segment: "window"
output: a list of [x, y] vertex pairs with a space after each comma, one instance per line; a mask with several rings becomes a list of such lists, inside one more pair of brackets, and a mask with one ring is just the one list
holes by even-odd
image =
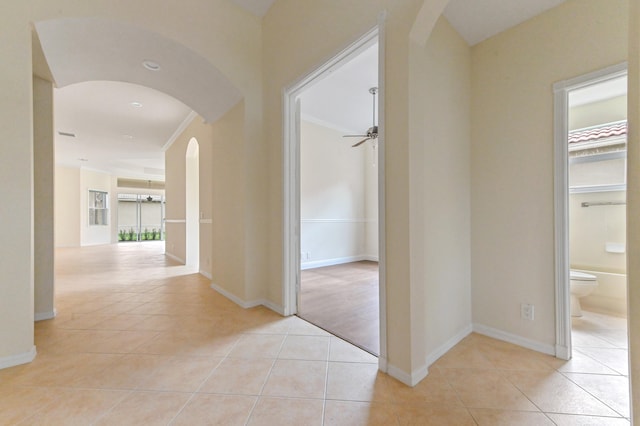
[[108, 192], [89, 190], [89, 226], [99, 226], [108, 225]]
[[626, 145], [627, 125], [626, 120], [580, 129], [569, 132], [569, 181], [570, 193], [589, 192], [618, 191], [625, 190], [626, 184]]

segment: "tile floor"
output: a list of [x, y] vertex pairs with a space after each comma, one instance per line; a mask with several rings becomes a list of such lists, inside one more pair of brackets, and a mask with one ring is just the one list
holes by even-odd
[[[377, 371], [377, 359], [296, 317], [283, 318], [262, 307], [244, 311], [209, 288], [207, 279], [163, 257], [161, 244], [149, 243], [61, 250], [57, 251], [57, 319], [36, 323], [35, 331], [38, 356], [33, 363], [0, 371], [0, 424], [5, 425], [166, 425], [232, 424], [272, 425], [626, 425], [629, 411], [620, 335], [617, 321], [602, 329], [585, 316], [575, 337], [576, 355], [570, 363], [472, 333], [431, 367], [429, 377], [412, 389]], [[596, 333], [582, 333], [581, 326]]]

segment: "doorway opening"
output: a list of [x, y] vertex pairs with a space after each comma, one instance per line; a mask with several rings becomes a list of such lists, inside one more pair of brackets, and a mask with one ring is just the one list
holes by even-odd
[[164, 196], [155, 194], [131, 194], [121, 193], [117, 195], [118, 205], [117, 215], [118, 221], [118, 243], [146, 241], [164, 241], [165, 237], [164, 222], [165, 201]]
[[[384, 156], [383, 119], [384, 89], [380, 85], [383, 57], [380, 29], [375, 28], [320, 68], [285, 91], [285, 257], [284, 310], [287, 315], [296, 314], [322, 328], [378, 356], [382, 367], [386, 356], [385, 348], [384, 289], [384, 219], [381, 207], [384, 199]], [[375, 137], [367, 139], [367, 134], [375, 127]], [[357, 138], [344, 138], [353, 134], [362, 135]], [[377, 88], [373, 99], [371, 88]]]
[[589, 391], [597, 392], [599, 386], [611, 387], [609, 398], [621, 415], [629, 417], [627, 310], [626, 241], [627, 125], [627, 68], [625, 63], [560, 83], [555, 85], [556, 214], [556, 243], [557, 357], [574, 360], [580, 371], [571, 371], [571, 379]]
[[188, 144], [185, 157], [186, 165], [185, 193], [186, 201], [186, 264], [195, 268], [199, 268], [199, 235], [200, 231], [199, 223], [200, 219], [199, 196], [199, 144], [195, 138], [191, 138]]

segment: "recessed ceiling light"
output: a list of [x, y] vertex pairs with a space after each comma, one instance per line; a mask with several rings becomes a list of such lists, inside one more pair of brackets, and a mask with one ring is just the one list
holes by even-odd
[[133, 101], [135, 102], [131, 102], [131, 106], [138, 108], [141, 108], [143, 106], [142, 103], [141, 103], [137, 101]]
[[154, 61], [150, 60], [144, 60], [142, 63], [145, 68], [151, 71], [159, 71], [161, 68], [160, 64]]

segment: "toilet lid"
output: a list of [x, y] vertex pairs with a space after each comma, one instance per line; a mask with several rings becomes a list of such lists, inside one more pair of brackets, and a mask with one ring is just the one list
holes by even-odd
[[590, 281], [594, 281], [596, 280], [596, 276], [589, 274], [581, 272], [571, 270], [570, 273], [570, 278], [571, 280]]

